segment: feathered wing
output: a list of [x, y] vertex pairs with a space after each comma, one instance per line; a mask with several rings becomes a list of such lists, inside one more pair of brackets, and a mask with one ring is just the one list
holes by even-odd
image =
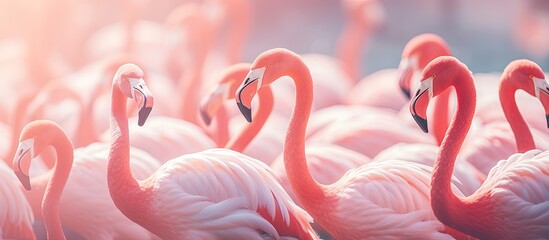
[[479, 189], [479, 193], [487, 193], [491, 195], [494, 205], [494, 212], [509, 225], [518, 227], [508, 230], [512, 232], [515, 228], [517, 230], [513, 236], [520, 238], [539, 239], [549, 236], [549, 151], [532, 150], [523, 154], [519, 153], [513, 155], [506, 160], [499, 161], [498, 163], [490, 172], [485, 183]]
[[[143, 150], [151, 155], [159, 161], [163, 163], [173, 158], [186, 154], [202, 151], [216, 146], [214, 142], [208, 137], [204, 131], [193, 124], [179, 119], [159, 116], [155, 116], [147, 120], [147, 124], [141, 127], [134, 123], [137, 120], [134, 118], [130, 119], [129, 127], [131, 134], [130, 142], [131, 146]], [[108, 130], [102, 137], [107, 141], [111, 138]]]
[[[435, 159], [439, 150], [439, 147], [435, 145], [425, 144], [412, 144], [400, 143], [402, 144], [397, 144], [380, 152], [373, 160], [376, 161], [382, 161], [396, 159], [420, 163], [430, 166], [434, 166]], [[463, 194], [467, 196], [475, 192], [485, 180], [486, 176], [478, 171], [474, 166], [468, 162], [463, 160], [458, 157], [455, 166], [453, 174], [458, 179], [454, 182]]]
[[15, 239], [34, 239], [34, 235], [32, 229], [32, 225], [34, 221], [32, 210], [23, 193], [19, 182], [11, 169], [7, 167], [2, 159], [0, 159], [0, 234], [0, 238]]
[[490, 170], [499, 160], [508, 158], [508, 157], [517, 152], [517, 150], [513, 134], [507, 122], [498, 122], [485, 125], [465, 142], [460, 153], [460, 157], [472, 164], [483, 173], [487, 175]]
[[335, 144], [353, 150], [371, 158], [375, 157], [380, 151], [400, 142], [409, 143], [434, 143], [430, 137], [420, 133], [420, 130], [406, 127], [402, 128], [402, 120], [390, 115], [383, 116], [378, 114], [374, 117], [367, 116], [355, 117], [351, 121], [347, 121], [343, 124], [332, 125], [315, 134], [314, 137], [309, 138], [307, 142], [322, 142]]
[[[340, 198], [336, 212], [340, 217], [340, 221], [345, 222], [342, 228], [349, 228], [349, 232], [357, 232], [356, 229], [360, 229], [361, 236], [354, 236], [358, 239], [364, 238], [377, 239], [381, 238], [388, 239], [453, 239], [448, 235], [443, 233], [444, 225], [437, 220], [430, 206], [429, 193], [429, 187], [432, 170], [430, 166], [412, 162], [397, 160], [387, 160], [383, 161], [375, 161], [356, 169], [350, 171], [342, 177], [339, 183], [344, 185], [338, 196]], [[454, 186], [454, 191], [459, 192]]]
[[[313, 219], [304, 211], [295, 205], [287, 194], [277, 182], [268, 166], [261, 162], [237, 152], [226, 149], [212, 149], [199, 153], [186, 155], [167, 162], [156, 172], [154, 185], [155, 193], [154, 209], [158, 214], [158, 218], [172, 226], [169, 231], [176, 237], [192, 239], [213, 239], [222, 237], [229, 239], [260, 239], [263, 233], [277, 239], [285, 230], [288, 234], [307, 233], [314, 234], [309, 222]], [[301, 235], [295, 237], [305, 239]]]
[[[60, 210], [60, 216], [63, 224], [88, 239], [113, 239], [117, 238], [140, 239], [147, 239], [151, 237], [151, 233], [146, 230], [123, 215], [114, 204], [109, 194], [106, 177], [107, 171], [107, 161], [110, 147], [109, 143], [95, 143], [83, 148], [79, 148], [75, 150], [73, 166], [67, 183], [60, 201], [60, 206], [64, 206]], [[138, 149], [131, 149], [131, 166], [132, 172], [137, 179], [144, 179], [152, 174], [160, 165], [156, 160], [146, 153]]]

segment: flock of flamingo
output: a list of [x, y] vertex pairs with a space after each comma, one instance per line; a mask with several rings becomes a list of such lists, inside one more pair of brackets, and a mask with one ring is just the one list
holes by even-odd
[[[386, 15], [378, 0], [341, 0], [346, 22], [341, 32], [335, 56], [296, 53], [283, 47], [263, 51], [252, 63], [240, 60], [245, 41], [254, 41], [247, 33], [251, 12], [249, 0], [207, 0], [182, 3], [159, 22], [140, 19], [148, 1], [124, 1], [123, 21], [98, 29], [81, 30], [69, 40], [86, 40], [65, 57], [53, 47], [54, 35], [38, 31], [21, 40], [28, 52], [15, 56], [19, 64], [2, 63], [0, 133], [0, 231], [1, 239], [336, 239], [549, 239], [549, 85], [540, 66], [524, 58], [510, 62], [499, 74], [472, 73], [464, 63], [452, 56], [451, 48], [441, 36], [429, 33], [414, 36], [403, 48], [399, 66], [360, 77], [360, 51]], [[68, 29], [71, 25], [49, 10], [76, 7], [68, 1], [54, 1], [57, 7], [47, 8], [40, 21], [50, 20]], [[72, 69], [61, 60], [80, 59], [81, 67]]]

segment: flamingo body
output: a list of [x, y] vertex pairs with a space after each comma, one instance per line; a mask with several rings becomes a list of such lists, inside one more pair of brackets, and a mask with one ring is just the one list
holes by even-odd
[[[146, 181], [148, 186], [154, 187], [152, 194], [153, 199], [151, 206], [157, 218], [165, 226], [155, 231], [157, 235], [164, 239], [261, 239], [263, 234], [276, 238], [280, 235], [296, 232], [314, 234], [308, 222], [312, 220], [306, 212], [297, 208], [275, 179], [274, 174], [264, 163], [242, 154], [228, 149], [211, 149], [195, 154], [188, 154], [169, 161]], [[295, 238], [309, 239], [305, 234]]]

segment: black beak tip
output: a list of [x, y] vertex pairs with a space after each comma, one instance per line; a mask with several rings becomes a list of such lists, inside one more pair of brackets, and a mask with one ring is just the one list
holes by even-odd
[[549, 114], [546, 114], [546, 119], [548, 129], [549, 127]]
[[30, 191], [31, 189], [30, 179], [29, 176], [19, 171], [15, 171], [15, 173], [19, 180], [23, 186], [27, 191]]
[[422, 130], [423, 132], [428, 133], [428, 125], [427, 120], [423, 118], [418, 115], [412, 114], [414, 115], [412, 115], [414, 119], [419, 126]]
[[212, 120], [209, 115], [208, 115], [206, 111], [200, 110], [200, 114], [201, 118], [205, 125], [209, 126], [211, 124], [211, 120]]
[[144, 107], [142, 108], [141, 108], [138, 114], [138, 124], [139, 126], [143, 126], [149, 115], [152, 109], [151, 107]]
[[237, 102], [237, 105], [241, 113], [246, 119], [248, 122], [252, 122], [252, 118], [251, 109], [245, 106], [239, 102]]

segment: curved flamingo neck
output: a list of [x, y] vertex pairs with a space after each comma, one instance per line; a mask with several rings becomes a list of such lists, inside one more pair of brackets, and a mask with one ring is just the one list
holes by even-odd
[[433, 134], [438, 145], [440, 146], [445, 136], [449, 126], [449, 100], [451, 93], [451, 89], [446, 89], [434, 99], [433, 110], [432, 114], [433, 116]]
[[147, 187], [142, 187], [138, 181], [134, 178], [131, 172], [129, 155], [130, 151], [128, 123], [128, 117], [126, 111], [126, 106], [127, 98], [120, 90], [117, 85], [113, 84], [111, 104], [111, 143], [107, 168], [107, 179], [109, 191], [114, 203], [121, 212], [133, 221], [141, 224], [146, 221], [149, 215], [151, 198]]
[[431, 205], [437, 218], [446, 225], [473, 236], [477, 236], [484, 231], [488, 231], [490, 223], [489, 214], [485, 212], [486, 207], [480, 205], [488, 203], [485, 201], [481, 201], [484, 196], [477, 192], [470, 196], [463, 198], [455, 195], [451, 188], [451, 180], [455, 162], [463, 142], [471, 125], [475, 110], [476, 100], [476, 92], [472, 77], [468, 72], [463, 70], [462, 79], [458, 79], [453, 83], [457, 97], [457, 109], [452, 119], [447, 133], [442, 143], [434, 165], [433, 175], [431, 181]]
[[11, 165], [11, 161], [15, 155], [16, 147], [18, 143], [19, 139], [18, 133], [20, 133], [24, 126], [24, 120], [26, 111], [29, 105], [34, 98], [36, 92], [32, 91], [24, 94], [19, 98], [16, 104], [15, 109], [12, 120], [11, 138], [9, 142], [10, 146], [8, 149], [7, 154], [4, 158], [4, 160], [9, 167]]
[[[74, 156], [73, 153], [73, 145], [66, 133], [60, 128], [56, 127], [55, 134], [45, 141], [49, 142], [49, 146], [52, 146], [56, 153], [57, 157], [53, 169], [39, 176], [33, 177], [31, 180], [32, 191], [25, 191], [25, 195], [36, 217], [43, 220], [47, 231], [48, 239], [65, 239], [59, 215], [59, 204], [60, 198], [71, 171]], [[44, 154], [47, 146], [43, 149], [37, 149], [40, 155]]]
[[218, 147], [223, 147], [227, 144], [230, 139], [229, 135], [229, 119], [226, 108], [222, 106], [217, 113], [214, 122], [213, 120], [214, 125], [209, 129], [209, 134], [211, 137], [215, 142]]
[[65, 239], [59, 215], [59, 202], [65, 185], [68, 179], [72, 166], [74, 157], [73, 152], [74, 150], [73, 145], [67, 135], [60, 129], [59, 134], [56, 135], [51, 144], [57, 152], [57, 160], [53, 169], [53, 174], [45, 189], [44, 197], [42, 203], [42, 214], [47, 232], [48, 239]]
[[240, 55], [242, 52], [242, 47], [248, 35], [248, 30], [250, 23], [250, 2], [247, 0], [239, 0], [237, 1], [228, 1], [224, 4], [231, 4], [231, 6], [227, 7], [231, 10], [230, 17], [232, 21], [231, 26], [230, 33], [227, 40], [226, 54], [227, 60], [227, 64], [231, 65], [235, 63], [240, 59]]
[[350, 75], [352, 80], [354, 81], [349, 84], [355, 85], [359, 81], [361, 73], [360, 70], [360, 57], [363, 50], [367, 43], [369, 32], [365, 27], [353, 20], [348, 20], [348, 23], [344, 27], [340, 35], [337, 45], [337, 55], [345, 69], [347, 70]]
[[200, 126], [198, 117], [199, 113], [199, 108], [198, 110], [199, 103], [202, 84], [202, 72], [206, 58], [207, 53], [207, 49], [195, 49], [195, 56], [194, 60], [191, 64], [187, 64], [187, 70], [183, 71], [178, 84], [178, 91], [182, 97], [181, 101], [182, 101], [181, 107], [179, 111], [181, 118], [186, 121], [190, 122], [198, 126]]
[[515, 99], [515, 95], [517, 88], [510, 83], [509, 77], [504, 77], [506, 78], [501, 81], [500, 86], [499, 95], [500, 101], [505, 117], [509, 123], [515, 137], [516, 144], [518, 152], [524, 153], [525, 152], [536, 148], [534, 140], [531, 132], [526, 122], [522, 116], [519, 110]]
[[241, 130], [239, 134], [229, 140], [225, 147], [239, 152], [243, 152], [250, 143], [257, 135], [264, 125], [268, 118], [272, 112], [273, 108], [273, 95], [270, 86], [265, 86], [259, 90], [258, 95], [260, 103], [257, 108], [253, 116], [254, 121], [248, 124]]
[[289, 121], [289, 124], [285, 139], [283, 153], [285, 166], [289, 181], [298, 199], [307, 211], [317, 212], [330, 207], [324, 201], [327, 197], [327, 193], [326, 186], [320, 184], [314, 180], [308, 168], [305, 152], [305, 145], [306, 129], [312, 106], [313, 95], [312, 78], [308, 68], [298, 56], [297, 58], [290, 60], [289, 66], [294, 66], [285, 74], [293, 79], [296, 91], [294, 108]]

